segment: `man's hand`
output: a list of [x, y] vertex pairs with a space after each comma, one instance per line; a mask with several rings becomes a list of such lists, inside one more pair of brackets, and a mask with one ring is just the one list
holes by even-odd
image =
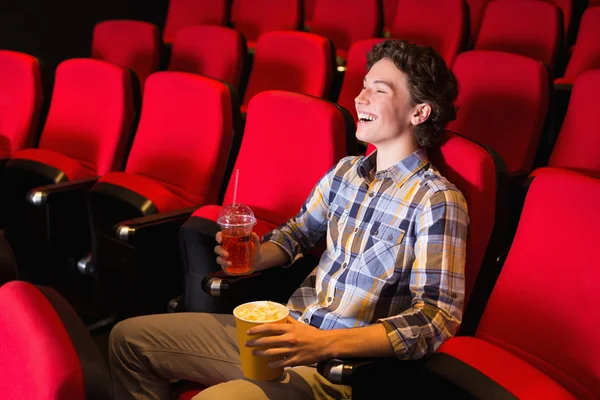
[[252, 339], [246, 342], [246, 347], [255, 347], [260, 346], [267, 349], [257, 349], [253, 351], [253, 355], [267, 357], [274, 359], [268, 364], [271, 368], [299, 366], [312, 364], [331, 357], [327, 351], [330, 340], [330, 332], [318, 329], [312, 326], [297, 321], [289, 316], [286, 324], [264, 324], [251, 328], [247, 333], [248, 335], [265, 334], [269, 336]]
[[[226, 268], [231, 266], [231, 262], [228, 260], [229, 254], [227, 253], [222, 245], [223, 242], [222, 233], [218, 232], [215, 238], [218, 244], [214, 250], [218, 256], [216, 260], [226, 274], [231, 275]], [[256, 233], [252, 231], [251, 248], [252, 255], [251, 258], [251, 266], [250, 271], [244, 274], [245, 275], [255, 272], [257, 268], [260, 264], [262, 259], [261, 254], [260, 247], [260, 239]]]

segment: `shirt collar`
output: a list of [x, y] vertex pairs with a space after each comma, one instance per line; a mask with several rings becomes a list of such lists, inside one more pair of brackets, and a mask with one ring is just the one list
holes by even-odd
[[[375, 178], [381, 179], [390, 176], [398, 186], [400, 186], [413, 175], [428, 164], [429, 162], [428, 156], [425, 148], [422, 147], [417, 150], [396, 164], [383, 171], [381, 171], [375, 174]], [[368, 156], [363, 158], [358, 162], [357, 171], [359, 176], [364, 179], [368, 177], [370, 173], [376, 166], [376, 157], [377, 149]]]

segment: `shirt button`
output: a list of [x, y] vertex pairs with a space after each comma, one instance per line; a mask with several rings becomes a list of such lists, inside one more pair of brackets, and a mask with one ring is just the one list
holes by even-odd
[[343, 263], [342, 266], [342, 268], [346, 268], [347, 267], [347, 263]]
[[369, 192], [369, 197], [372, 197], [370, 198], [374, 197], [375, 194], [373, 192]]
[[456, 298], [457, 296], [457, 294], [455, 293], [450, 293], [450, 297], [452, 298]]
[[304, 323], [309, 323], [309, 319], [308, 318], [304, 318], [303, 322], [304, 320]]
[[358, 232], [359, 228], [355, 228], [354, 232], [356, 232], [354, 233]]
[[377, 229], [374, 233], [374, 236], [377, 236], [379, 233]]
[[389, 239], [390, 241], [393, 239], [393, 235], [390, 234], [388, 237], [388, 241]]
[[331, 296], [330, 298], [329, 296], [327, 299], [327, 302], [331, 302], [332, 300]]

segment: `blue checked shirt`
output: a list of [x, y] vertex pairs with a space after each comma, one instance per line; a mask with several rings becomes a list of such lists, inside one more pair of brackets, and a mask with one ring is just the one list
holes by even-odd
[[375, 173], [376, 151], [368, 157], [345, 157], [320, 180], [297, 215], [281, 227], [266, 235], [264, 239], [279, 244], [289, 255], [291, 260], [301, 257], [303, 250], [312, 248], [326, 236], [326, 249], [318, 265], [289, 299], [290, 316], [321, 329], [334, 329], [360, 327], [376, 323], [383, 323], [397, 357], [401, 359], [416, 359], [435, 352], [442, 342], [454, 335], [461, 323], [465, 292], [464, 277], [466, 242], [469, 220], [466, 202], [461, 192], [443, 177], [429, 162], [425, 149], [420, 149], [387, 170]]

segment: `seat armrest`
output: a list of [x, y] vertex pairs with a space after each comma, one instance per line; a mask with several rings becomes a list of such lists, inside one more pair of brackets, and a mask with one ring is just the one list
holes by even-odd
[[98, 177], [84, 179], [73, 181], [69, 181], [35, 188], [30, 191], [27, 196], [29, 203], [35, 206], [42, 206], [51, 203], [51, 202], [64, 200], [74, 193], [80, 193], [89, 191], [99, 179]]
[[1, 169], [6, 165], [9, 160], [9, 158], [0, 158], [0, 169]]
[[293, 293], [316, 266], [319, 260], [309, 254], [292, 264], [287, 266], [276, 267], [246, 275], [236, 276], [228, 276], [222, 271], [213, 272], [203, 277], [202, 284], [202, 290], [213, 297], [225, 298], [234, 306], [245, 302], [261, 300], [271, 300], [285, 304]]
[[387, 357], [383, 358], [350, 358], [325, 360], [318, 363], [317, 371], [331, 383], [352, 386], [352, 399], [388, 397], [391, 382], [395, 387], [402, 388], [402, 398], [414, 388], [415, 394], [420, 392], [420, 398], [427, 390], [417, 383], [423, 376], [423, 370], [424, 360], [400, 360], [394, 357]]
[[155, 232], [161, 232], [170, 227], [174, 227], [177, 229], [201, 206], [197, 205], [182, 209], [149, 215], [143, 217], [127, 220], [119, 223], [116, 227], [116, 234], [117, 238], [124, 242], [131, 242], [136, 236], [145, 235], [151, 235]]

